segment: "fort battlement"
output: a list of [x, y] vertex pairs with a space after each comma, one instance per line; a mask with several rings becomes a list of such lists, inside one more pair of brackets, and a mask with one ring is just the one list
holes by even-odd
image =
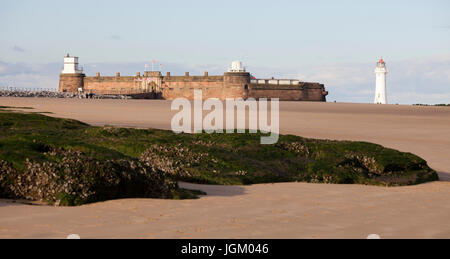
[[[293, 79], [252, 79], [252, 75], [244, 70], [241, 66], [240, 62], [235, 65], [235, 61], [230, 71], [226, 72], [222, 75], [211, 75], [207, 72], [203, 75], [191, 75], [187, 72], [183, 75], [172, 75], [169, 71], [164, 77], [160, 71], [146, 71], [143, 73], [137, 72], [135, 76], [122, 76], [119, 72], [114, 76], [102, 76], [99, 72], [94, 76], [87, 76], [79, 71], [75, 73], [61, 73], [59, 88], [59, 92], [78, 92], [80, 91], [88, 93], [118, 95], [116, 94], [141, 96], [171, 100], [181, 97], [189, 99], [194, 99], [194, 90], [203, 90], [203, 98], [216, 98], [224, 100], [228, 98], [240, 98], [244, 99], [253, 98], [278, 98], [284, 101], [326, 101], [327, 93], [323, 84], [315, 83], [303, 82]], [[78, 71], [74, 69], [69, 67], [69, 71]], [[79, 60], [72, 58], [71, 60]]]
[[202, 76], [170, 76], [168, 77], [166, 76], [162, 78], [164, 82], [192, 82], [190, 81], [199, 82], [222, 82], [223, 80], [223, 76], [206, 76], [208, 77]]

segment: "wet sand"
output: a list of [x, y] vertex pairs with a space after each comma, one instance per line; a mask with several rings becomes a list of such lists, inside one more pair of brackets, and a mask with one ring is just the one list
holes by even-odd
[[[450, 115], [450, 107], [421, 107], [390, 105], [327, 103], [281, 102], [280, 107], [280, 131], [284, 134], [292, 134], [313, 138], [369, 141], [400, 150], [414, 153], [427, 160], [430, 166], [439, 172], [441, 181], [417, 186], [392, 188], [352, 185], [329, 185], [294, 183], [244, 186], [211, 186], [182, 184], [188, 187], [205, 190], [209, 195], [197, 200], [179, 201], [147, 199], [136, 199], [111, 201], [73, 208], [60, 208], [19, 204], [6, 200], [0, 201], [0, 238], [16, 237], [21, 238], [63, 238], [72, 233], [80, 234], [82, 238], [304, 238], [365, 238], [368, 234], [375, 233], [385, 238], [450, 238]], [[34, 107], [33, 111], [52, 112], [51, 116], [72, 118], [96, 125], [110, 125], [134, 127], [170, 129], [170, 121], [174, 112], [170, 112], [170, 102], [142, 100], [90, 100], [23, 98], [0, 98], [0, 105], [22, 107]]]

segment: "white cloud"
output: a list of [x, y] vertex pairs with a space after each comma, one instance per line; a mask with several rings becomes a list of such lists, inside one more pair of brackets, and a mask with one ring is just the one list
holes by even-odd
[[112, 35], [111, 34], [110, 39], [115, 40], [121, 40], [122, 39], [121, 36], [117, 35]]
[[21, 47], [16, 45], [11, 48], [16, 52], [25, 52], [25, 50]]
[[0, 76], [0, 88], [9, 87], [15, 87], [23, 89], [34, 89], [38, 88], [47, 89], [57, 89], [59, 80], [57, 77], [35, 74], [15, 74], [17, 75], [12, 75]]
[[13, 63], [0, 62], [0, 87], [4, 87], [9, 86], [9, 87], [28, 88], [58, 88], [58, 77], [60, 70], [61, 64], [54, 63], [37, 65], [35, 64]]

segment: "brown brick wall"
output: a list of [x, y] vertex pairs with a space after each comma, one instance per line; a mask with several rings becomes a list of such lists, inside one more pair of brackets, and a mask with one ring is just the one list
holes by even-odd
[[[180, 97], [192, 100], [194, 97], [194, 89], [202, 90], [203, 98], [218, 98], [223, 100], [227, 98], [278, 98], [283, 101], [325, 101], [326, 92], [324, 86], [320, 84], [303, 82], [296, 86], [292, 85], [285, 86], [281, 85], [257, 84], [250, 84], [250, 73], [226, 73], [222, 76], [170, 76], [162, 77], [159, 72], [145, 72], [144, 77], [136, 76], [106, 76], [85, 77], [84, 75], [61, 75], [60, 82], [60, 91], [76, 92], [80, 86], [87, 92], [99, 94], [128, 94], [141, 93], [145, 88], [146, 92], [155, 88], [157, 93], [161, 89], [163, 99], [172, 100]], [[153, 82], [147, 82], [137, 81], [134, 79], [143, 79], [146, 75], [152, 78]]]
[[84, 81], [84, 91], [92, 93], [101, 94], [118, 94], [123, 93], [136, 92], [140, 91], [141, 87], [141, 82], [135, 82], [135, 77], [130, 77], [86, 77]]
[[65, 92], [74, 93], [78, 92], [78, 88], [83, 88], [85, 75], [83, 74], [61, 74], [60, 76], [59, 87], [59, 91], [61, 92]]
[[313, 84], [309, 86], [305, 85], [300, 87], [272, 86], [250, 85], [248, 94], [249, 98], [253, 98], [257, 99], [262, 98], [278, 98], [282, 101], [326, 101], [326, 94], [323, 85]]
[[232, 98], [243, 98], [245, 92], [244, 87], [236, 86], [225, 86], [223, 81], [215, 81], [211, 82], [203, 81], [177, 81], [167, 82], [167, 81], [163, 83], [163, 98], [168, 100], [172, 100], [178, 98], [186, 98], [192, 100], [194, 97], [194, 90], [202, 90], [202, 96], [204, 99], [211, 98], [217, 98], [221, 99]]
[[224, 74], [224, 82], [229, 85], [242, 85], [249, 84], [250, 82], [250, 74], [246, 72], [228, 72]]

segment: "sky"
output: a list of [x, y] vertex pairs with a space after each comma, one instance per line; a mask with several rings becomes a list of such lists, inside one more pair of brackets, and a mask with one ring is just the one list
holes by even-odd
[[169, 71], [173, 74], [183, 74], [188, 71], [196, 75], [208, 70], [212, 74], [222, 74], [230, 65], [233, 60], [242, 60], [248, 71], [259, 78], [277, 77], [292, 78], [323, 83], [329, 92], [328, 100], [342, 102], [373, 102], [375, 87], [374, 71], [377, 60], [382, 56], [386, 62], [388, 70], [388, 102], [393, 103], [450, 103], [450, 0], [408, 1], [404, 0], [388, 1], [382, 0], [360, 1], [336, 0], [302, 1], [287, 0], [267, 1], [263, 0], [253, 1], [195, 1], [141, 1], [137, 0], [107, 1], [24, 0], [4, 1], [0, 3], [0, 86], [11, 86], [29, 88], [56, 88], [65, 53], [80, 57], [80, 62], [87, 74], [92, 76], [96, 72], [111, 76], [116, 72], [133, 75], [138, 71], [143, 71], [145, 64], [155, 60], [162, 65], [163, 72]]

